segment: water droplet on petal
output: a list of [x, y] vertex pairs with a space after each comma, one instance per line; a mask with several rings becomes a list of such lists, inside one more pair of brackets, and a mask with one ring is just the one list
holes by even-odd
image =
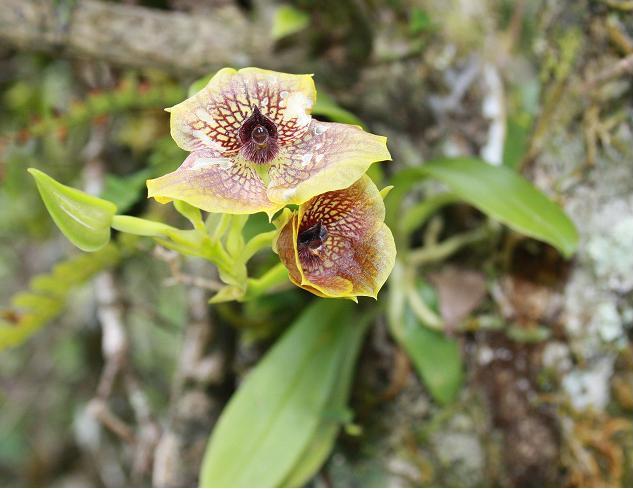
[[307, 153], [301, 157], [301, 164], [304, 166], [308, 165], [312, 159], [312, 153]]

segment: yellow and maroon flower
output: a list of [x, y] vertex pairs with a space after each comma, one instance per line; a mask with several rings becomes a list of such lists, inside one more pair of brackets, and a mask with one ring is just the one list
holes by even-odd
[[280, 230], [274, 247], [288, 271], [291, 282], [319, 296], [326, 297], [345, 297], [354, 299], [358, 296], [368, 296], [376, 298], [378, 292], [388, 277], [394, 265], [396, 252], [393, 235], [384, 222], [385, 209], [381, 194], [369, 177], [363, 176], [348, 188], [324, 193], [313, 198], [299, 207], [298, 212], [284, 211], [277, 223]]
[[358, 127], [344, 124], [319, 122], [311, 118], [310, 113], [316, 98], [316, 91], [311, 75], [293, 75], [252, 68], [237, 70], [226, 68], [219, 71], [201, 91], [171, 109], [171, 134], [178, 145], [191, 153], [177, 171], [147, 182], [150, 197], [164, 203], [176, 199], [185, 201], [206, 211], [245, 214], [263, 211], [271, 215], [287, 204], [301, 204], [319, 193], [348, 187], [364, 173], [371, 163], [390, 159], [385, 138], [365, 132]]

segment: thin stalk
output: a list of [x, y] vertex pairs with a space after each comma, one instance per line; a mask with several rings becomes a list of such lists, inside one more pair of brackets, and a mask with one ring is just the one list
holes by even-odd
[[442, 207], [451, 204], [460, 200], [457, 195], [449, 192], [446, 192], [434, 195], [418, 203], [407, 210], [404, 214], [400, 223], [400, 230], [403, 234], [407, 235], [419, 228], [427, 221], [429, 217]]
[[443, 331], [443, 323], [440, 317], [433, 311], [429, 307], [421, 298], [414, 287], [407, 287], [407, 296], [410, 306], [414, 313], [425, 326], [438, 331]]
[[407, 301], [413, 312], [424, 325], [432, 329], [443, 331], [443, 321], [424, 301], [418, 291], [416, 285], [416, 278], [415, 269], [409, 268], [404, 270], [404, 290]]
[[408, 255], [407, 260], [410, 265], [417, 266], [443, 260], [447, 258], [465, 246], [482, 240], [489, 236], [490, 232], [488, 225], [480, 228], [451, 237], [438, 244], [411, 250]]
[[271, 246], [274, 238], [278, 232], [275, 230], [267, 232], [261, 233], [255, 236], [249, 240], [245, 246], [244, 250], [242, 254], [244, 263], [246, 262], [259, 251], [264, 248]]
[[252, 278], [248, 280], [248, 285], [246, 294], [244, 298], [246, 300], [268, 293], [288, 282], [288, 274], [287, 270], [283, 264], [279, 263], [270, 269], [259, 278]]

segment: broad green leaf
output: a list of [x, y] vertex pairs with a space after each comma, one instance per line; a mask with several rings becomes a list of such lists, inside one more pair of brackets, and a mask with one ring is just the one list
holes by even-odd
[[[447, 404], [454, 401], [461, 389], [464, 381], [462, 359], [458, 343], [441, 332], [430, 329], [424, 326], [413, 312], [406, 299], [406, 293], [404, 276], [406, 272], [403, 264], [397, 263], [390, 279], [390, 296], [388, 318], [391, 333], [406, 352], [412, 361], [416, 371], [431, 395], [436, 401], [442, 404]], [[437, 305], [433, 289], [427, 283], [420, 283], [416, 289], [422, 298], [431, 308], [436, 309]]]
[[575, 252], [578, 242], [578, 235], [574, 225], [561, 208], [517, 173], [505, 167], [494, 167], [479, 160], [466, 158], [434, 162], [423, 166], [424, 172], [441, 181], [462, 198], [492, 217], [524, 234], [544, 241], [558, 248], [568, 258]]
[[[337, 396], [346, 359], [355, 354], [362, 334], [355, 330], [363, 327], [352, 319], [356, 307], [346, 301], [317, 301], [305, 311], [248, 376], [228, 404], [215, 427], [205, 454], [201, 470], [200, 485], [206, 487], [274, 487], [283, 484], [290, 476], [296, 481], [298, 472], [302, 479], [311, 476], [315, 466], [314, 455], [310, 456], [310, 470], [305, 470], [300, 464], [302, 455], [308, 453], [316, 436], [332, 407], [327, 403]], [[323, 461], [322, 447], [316, 459]]]
[[37, 169], [30, 168], [29, 171], [34, 178], [43, 201], [52, 218], [64, 235], [76, 246], [85, 251], [96, 251], [107, 244], [110, 238], [110, 227], [112, 219], [116, 211], [116, 206], [112, 203], [85, 193], [79, 190], [63, 185]]
[[284, 487], [302, 487], [320, 469], [332, 450], [341, 427], [342, 422], [349, 421], [350, 412], [347, 406], [356, 361], [362, 342], [363, 334], [368, 321], [364, 318], [359, 322], [358, 327], [347, 328], [352, 336], [348, 341], [350, 345], [349, 351], [343, 359], [338, 378], [330, 399], [327, 404], [330, 408], [329, 415], [326, 415], [317, 429], [315, 435], [284, 483]]
[[316, 116], [323, 116], [335, 122], [350, 124], [362, 127], [364, 126], [362, 122], [355, 115], [339, 106], [330, 96], [320, 91], [318, 94], [316, 102], [312, 110], [312, 114]]
[[462, 386], [463, 380], [463, 371], [461, 354], [457, 341], [447, 337], [444, 333], [432, 330], [422, 325], [408, 306], [402, 319], [402, 335], [398, 340], [411, 359], [417, 371], [433, 398], [441, 404], [447, 404], [454, 401]]
[[304, 29], [308, 26], [310, 18], [308, 14], [290, 5], [281, 5], [275, 12], [271, 34], [273, 39], [277, 40], [300, 31]]
[[[458, 158], [433, 161], [418, 167], [403, 170], [394, 181], [395, 188], [391, 195], [392, 203], [397, 203], [419, 178], [432, 177], [442, 182], [456, 195], [495, 219], [526, 235], [546, 242], [558, 248], [564, 256], [569, 257], [575, 252], [578, 244], [578, 234], [573, 223], [561, 208], [516, 172], [504, 166], [496, 167], [474, 158]], [[391, 223], [397, 216], [397, 209], [390, 212]]]

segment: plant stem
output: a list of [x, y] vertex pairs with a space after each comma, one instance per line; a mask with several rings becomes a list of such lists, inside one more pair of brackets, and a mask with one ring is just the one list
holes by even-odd
[[244, 299], [247, 300], [270, 292], [282, 285], [288, 282], [288, 274], [287, 270], [283, 264], [279, 263], [270, 269], [259, 278], [252, 278], [248, 280], [248, 287]]
[[400, 231], [406, 235], [412, 232], [423, 225], [430, 216], [443, 206], [459, 201], [458, 195], [448, 192], [444, 192], [432, 196], [418, 203], [407, 210], [404, 215], [400, 223]]
[[272, 242], [278, 231], [274, 230], [267, 232], [261, 233], [255, 236], [249, 240], [245, 246], [243, 253], [243, 261], [246, 262], [259, 251], [264, 248], [272, 245]]
[[403, 270], [402, 269], [404, 282], [404, 291], [407, 300], [413, 312], [425, 326], [439, 331], [443, 331], [443, 321], [426, 303], [418, 292], [416, 285], [416, 276], [414, 268], [408, 268]]
[[484, 239], [490, 234], [490, 230], [488, 226], [484, 226], [452, 237], [436, 245], [427, 246], [410, 251], [408, 255], [407, 260], [410, 265], [417, 266], [428, 263], [440, 261], [445, 259], [456, 252], [461, 248], [465, 246]]

